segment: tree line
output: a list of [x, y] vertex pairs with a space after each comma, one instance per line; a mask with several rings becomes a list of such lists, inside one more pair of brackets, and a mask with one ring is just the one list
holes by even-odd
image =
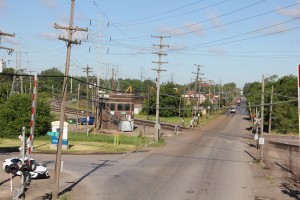
[[[0, 114], [0, 136], [14, 135], [19, 134], [24, 126], [29, 129], [29, 123], [31, 116], [31, 95], [33, 88], [33, 75], [16, 73], [14, 69], [10, 68], [6, 68], [0, 76], [0, 108], [2, 112]], [[50, 128], [51, 124], [55, 117], [51, 114], [50, 103], [53, 98], [61, 99], [64, 74], [57, 68], [51, 68], [38, 73], [38, 102], [36, 130], [36, 135], [45, 135]], [[183, 98], [183, 94], [196, 89], [196, 81], [186, 85], [176, 84], [172, 82], [164, 82], [161, 84], [160, 97], [160, 116], [165, 117], [190, 117], [192, 114], [192, 110], [196, 103], [194, 98], [189, 103]], [[116, 80], [111, 78], [107, 80], [100, 78], [100, 90], [108, 93], [113, 92], [131, 92], [135, 95], [144, 97], [143, 114], [155, 115], [156, 109], [156, 83], [152, 80], [126, 79], [120, 78]], [[81, 99], [86, 99], [87, 91], [89, 92], [89, 102], [93, 97], [97, 96], [96, 90], [97, 76], [89, 76], [89, 83], [87, 88], [87, 77], [83, 76], [76, 76], [74, 77], [69, 77], [68, 86], [68, 96], [77, 100], [78, 86], [80, 84], [80, 93]], [[235, 83], [228, 83], [223, 85], [219, 84], [212, 85], [201, 88], [201, 93], [206, 95], [210, 92], [216, 95], [221, 95], [218, 100], [221, 107], [231, 103], [239, 92]], [[206, 108], [215, 106], [208, 99], [201, 105]], [[130, 88], [133, 90], [128, 90]]]
[[[270, 113], [271, 113], [271, 118], [272, 132], [276, 132], [280, 133], [285, 134], [293, 132], [298, 132], [298, 103], [297, 99], [298, 93], [297, 81], [297, 77], [293, 75], [284, 76], [280, 78], [276, 75], [274, 75], [264, 79], [265, 85], [265, 90], [264, 97], [265, 95], [264, 118], [264, 131], [268, 132]], [[251, 114], [254, 115], [255, 106], [260, 110], [262, 89], [262, 83], [258, 82], [254, 82], [245, 84], [243, 91], [249, 105], [254, 107], [251, 107]], [[271, 106], [270, 103], [271, 101], [272, 87], [273, 85], [273, 93], [272, 114], [270, 111]], [[250, 113], [250, 107], [248, 107]]]

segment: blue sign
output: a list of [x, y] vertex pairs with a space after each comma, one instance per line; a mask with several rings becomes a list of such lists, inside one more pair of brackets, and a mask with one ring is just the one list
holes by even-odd
[[59, 133], [60, 132], [47, 132], [48, 137], [49, 136], [53, 136], [58, 137]]
[[[58, 144], [58, 137], [52, 136], [51, 139], [51, 144]], [[68, 140], [67, 139], [63, 139], [62, 141], [62, 145], [68, 145]]]

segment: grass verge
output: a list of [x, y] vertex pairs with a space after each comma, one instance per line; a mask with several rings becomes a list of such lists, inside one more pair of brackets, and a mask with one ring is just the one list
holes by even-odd
[[[144, 137], [138, 137], [123, 135], [119, 135], [119, 141], [118, 145], [114, 144], [115, 139], [115, 135], [109, 135], [99, 134], [86, 136], [85, 134], [76, 134], [71, 132], [69, 135], [69, 149], [63, 151], [63, 153], [70, 154], [78, 154], [113, 153], [122, 153], [135, 150], [149, 143], [148, 139]], [[35, 137], [34, 142], [34, 148], [33, 153], [55, 153], [57, 149], [50, 149], [50, 142], [51, 138], [48, 136], [44, 136], [40, 137]], [[0, 142], [0, 152], [19, 152], [19, 148], [22, 142], [18, 139], [6, 138], [2, 138]]]

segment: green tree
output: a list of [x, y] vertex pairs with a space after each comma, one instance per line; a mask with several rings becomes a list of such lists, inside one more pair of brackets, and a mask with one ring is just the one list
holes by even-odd
[[[161, 85], [160, 96], [160, 116], [163, 117], [167, 117], [178, 116], [178, 110], [180, 102], [180, 94], [178, 91], [178, 86], [173, 83], [170, 82], [163, 85]], [[151, 91], [151, 96], [149, 100], [149, 108], [150, 106], [149, 113], [150, 115], [154, 115], [156, 112], [156, 91]], [[145, 99], [144, 107], [142, 112], [146, 112], [147, 108], [147, 99]]]
[[61, 93], [62, 90], [63, 80], [64, 73], [62, 72], [57, 68], [53, 67], [53, 68], [42, 71], [39, 76], [39, 92], [47, 91], [48, 93], [51, 92], [52, 92], [52, 86], [56, 93]]
[[10, 94], [11, 86], [13, 78], [14, 70], [13, 68], [5, 68], [3, 71], [3, 75], [1, 72], [0, 75], [0, 104], [6, 101], [8, 98]]
[[297, 98], [298, 92], [297, 81], [297, 77], [292, 75], [288, 75], [281, 78], [275, 83], [274, 87], [274, 91], [275, 101], [281, 102], [285, 102], [287, 103], [277, 104], [279, 105], [274, 105], [274, 111], [273, 115], [274, 117], [273, 128], [277, 129], [279, 132], [286, 133], [293, 131], [294, 132], [298, 131], [298, 111], [297, 113], [298, 107]]
[[[23, 126], [25, 126], [28, 134], [30, 126], [29, 123], [31, 120], [31, 115], [32, 99], [31, 95], [25, 95], [15, 94], [9, 98], [6, 102], [0, 105], [0, 137], [7, 136], [16, 136], [20, 134]], [[53, 121], [53, 117], [51, 114], [50, 106], [46, 98], [40, 97], [38, 99], [37, 105], [36, 118], [35, 135], [45, 135], [51, 126], [51, 121]]]
[[[272, 129], [282, 133], [294, 132], [298, 131], [298, 127], [297, 100], [297, 77], [290, 75], [278, 79], [278, 77], [276, 74], [265, 79], [265, 103], [269, 103], [271, 96], [271, 87], [274, 86], [273, 105], [273, 110], [272, 117], [273, 117], [272, 124]], [[254, 82], [245, 84], [244, 89], [244, 94], [247, 99], [247, 101], [251, 103], [251, 106], [256, 105], [260, 111], [261, 100], [261, 96], [262, 84], [258, 82]], [[265, 120], [264, 125], [267, 126], [267, 118], [269, 120], [270, 106], [265, 106], [264, 118]], [[264, 129], [266, 130], [266, 126]]]

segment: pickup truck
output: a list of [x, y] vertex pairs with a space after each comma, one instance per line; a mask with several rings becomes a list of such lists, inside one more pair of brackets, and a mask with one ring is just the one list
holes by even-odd
[[[87, 122], [86, 117], [84, 118], [78, 118], [78, 124], [85, 125]], [[94, 123], [94, 118], [95, 117], [91, 116], [90, 115], [88, 123], [89, 125], [93, 125]]]

